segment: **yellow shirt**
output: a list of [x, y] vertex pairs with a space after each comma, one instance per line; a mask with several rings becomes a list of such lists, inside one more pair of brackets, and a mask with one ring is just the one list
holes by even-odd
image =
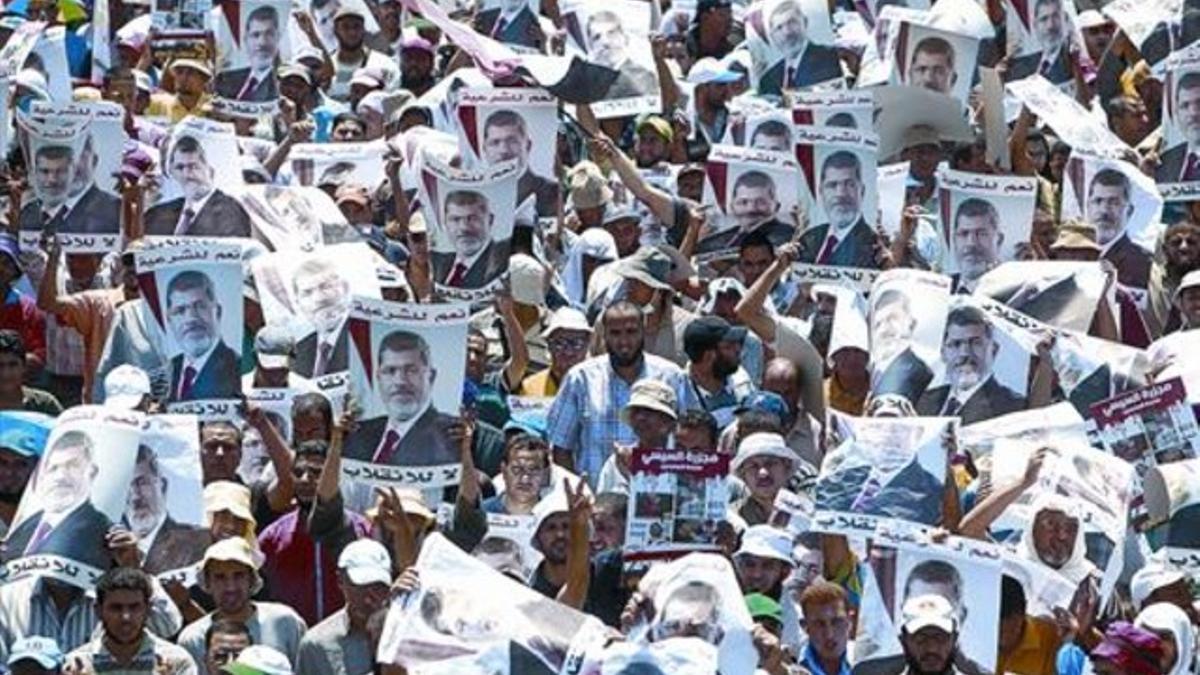
[[553, 397], [558, 393], [559, 383], [550, 376], [550, 369], [547, 368], [524, 379], [517, 390], [513, 392], [513, 395], [537, 398], [548, 398]]
[[1021, 640], [1015, 648], [999, 657], [999, 663], [996, 672], [1003, 673], [1014, 673], [1018, 675], [1056, 675], [1058, 671], [1056, 663], [1057, 654], [1061, 645], [1057, 628], [1053, 623], [1039, 618], [1027, 617]]
[[212, 98], [210, 94], [203, 94], [198, 100], [196, 105], [189, 109], [174, 95], [167, 93], [160, 93], [152, 96], [145, 114], [149, 117], [164, 117], [175, 123], [180, 121], [189, 115], [198, 113]]
[[862, 416], [866, 399], [866, 394], [861, 396], [848, 392], [839, 385], [835, 377], [831, 376], [825, 379], [825, 392], [828, 405], [835, 410], [849, 415]]

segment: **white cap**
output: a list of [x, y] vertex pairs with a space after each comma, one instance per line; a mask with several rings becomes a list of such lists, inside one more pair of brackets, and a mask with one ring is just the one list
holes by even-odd
[[45, 670], [58, 671], [64, 664], [65, 656], [54, 639], [36, 636], [31, 636], [17, 639], [12, 645], [10, 654], [5, 665], [12, 667], [21, 661], [32, 660], [36, 662]]
[[1200, 268], [1185, 274], [1176, 290], [1174, 298], [1177, 304], [1184, 290], [1191, 288], [1200, 287]]
[[704, 57], [695, 62], [686, 77], [686, 82], [696, 85], [715, 83], [730, 83], [735, 82], [742, 78], [742, 75], [729, 69], [720, 61], [712, 57]]
[[545, 270], [536, 259], [528, 255], [519, 253], [512, 256], [509, 261], [510, 286], [513, 300], [521, 304], [537, 306], [545, 304]]
[[1137, 571], [1132, 577], [1130, 581], [1131, 598], [1137, 611], [1142, 609], [1148, 597], [1160, 589], [1185, 579], [1184, 573], [1177, 569], [1169, 567], [1160, 562], [1152, 562]]
[[151, 393], [151, 386], [149, 377], [145, 371], [133, 365], [124, 364], [115, 368], [106, 375], [103, 382], [105, 395], [104, 406], [126, 409], [133, 409], [140, 405], [144, 397]]
[[742, 439], [738, 446], [737, 453], [732, 461], [731, 472], [736, 476], [745, 461], [753, 457], [766, 456], [772, 456], [792, 462], [793, 466], [797, 458], [796, 453], [787, 446], [785, 440], [780, 434], [768, 432], [756, 432]]
[[551, 315], [543, 332], [543, 337], [549, 337], [557, 330], [568, 330], [592, 333], [592, 327], [588, 322], [586, 317], [580, 310], [565, 306], [554, 311]]
[[1110, 22], [1111, 20], [1098, 10], [1090, 9], [1079, 13], [1076, 18], [1077, 23], [1081, 29], [1086, 29], [1101, 26]]
[[956, 632], [956, 622], [954, 609], [945, 597], [935, 594], [927, 594], [907, 599], [902, 608], [902, 627], [904, 632], [911, 635], [924, 628], [932, 626], [951, 634]]
[[349, 578], [350, 582], [358, 586], [363, 586], [377, 583], [392, 584], [391, 559], [385, 547], [374, 539], [358, 539], [345, 547], [338, 559], [338, 569], [344, 571]]
[[282, 653], [270, 647], [263, 645], [250, 645], [243, 650], [234, 662], [223, 667], [221, 671], [237, 675], [293, 675], [292, 667], [287, 657]]
[[734, 555], [735, 560], [738, 556], [748, 555], [763, 558], [777, 560], [791, 566], [796, 565], [790, 553], [793, 547], [791, 535], [785, 531], [770, 525], [761, 524], [752, 526], [746, 529], [742, 536], [741, 546]]

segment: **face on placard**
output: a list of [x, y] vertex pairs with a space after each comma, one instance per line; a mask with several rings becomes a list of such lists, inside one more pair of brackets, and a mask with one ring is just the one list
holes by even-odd
[[831, 226], [840, 229], [853, 225], [860, 217], [862, 201], [865, 191], [865, 187], [856, 168], [827, 167], [823, 174], [820, 186], [821, 197]]
[[911, 340], [915, 326], [915, 322], [904, 301], [897, 300], [878, 306], [872, 314], [871, 334], [873, 341], [872, 347], [876, 350], [881, 362], [887, 361], [890, 357], [903, 349]]
[[37, 153], [35, 161], [34, 180], [37, 194], [46, 206], [54, 207], [63, 203], [67, 198], [72, 182], [72, 160], [69, 151], [65, 154]]
[[994, 266], [999, 260], [1001, 237], [997, 223], [988, 215], [961, 215], [956, 219], [954, 231], [955, 248], [961, 273], [967, 279], [977, 279]]
[[1114, 240], [1124, 231], [1127, 221], [1133, 210], [1126, 189], [1120, 185], [1109, 185], [1093, 182], [1087, 202], [1087, 218], [1097, 229], [1098, 243], [1102, 246]]
[[48, 458], [43, 460], [43, 465], [37, 477], [39, 489], [40, 505], [49, 513], [67, 513], [88, 499], [92, 482], [98, 470], [93, 461], [85, 438], [80, 434], [59, 441], [52, 449]]
[[1200, 81], [1193, 86], [1178, 88], [1175, 113], [1178, 118], [1178, 126], [1185, 139], [1191, 144], [1200, 143]]
[[589, 24], [588, 32], [589, 50], [589, 57], [597, 63], [611, 68], [615, 68], [624, 62], [627, 40], [620, 22], [613, 16], [595, 17]]
[[1033, 526], [1033, 536], [1035, 549], [1042, 562], [1057, 570], [1070, 560], [1076, 544], [1080, 525], [1079, 520], [1060, 511], [1045, 509], [1036, 514]]
[[350, 285], [337, 272], [333, 265], [299, 273], [295, 276], [295, 290], [299, 309], [321, 332], [333, 331], [345, 318], [350, 310]]
[[800, 54], [807, 41], [807, 30], [806, 19], [798, 1], [784, 0], [771, 14], [768, 28], [770, 42], [788, 58], [792, 58]]
[[786, 133], [777, 133], [772, 129], [765, 129], [761, 128], [756, 129], [751, 139], [750, 147], [754, 149], [758, 149], [776, 152], [788, 152], [791, 148], [791, 143], [790, 139]]
[[495, 216], [490, 212], [486, 198], [477, 194], [478, 198], [448, 199], [445, 206], [445, 227], [458, 255], [464, 258], [470, 258], [484, 249], [491, 240], [491, 230]]
[[949, 94], [954, 84], [956, 76], [954, 69], [952, 51], [948, 52], [938, 49], [923, 49], [921, 44], [913, 57], [909, 72], [909, 84], [942, 93]]
[[380, 353], [377, 376], [377, 385], [379, 393], [389, 417], [398, 421], [406, 421], [413, 418], [423, 407], [431, 395], [436, 372], [427, 362], [424, 354], [418, 348], [398, 350], [381, 349]]
[[198, 151], [192, 152], [180, 150], [173, 153], [169, 169], [170, 177], [178, 183], [189, 203], [193, 203], [205, 197], [211, 190], [213, 186], [212, 182], [213, 172], [202, 152]]
[[184, 353], [194, 358], [202, 355], [209, 350], [217, 339], [220, 314], [220, 307], [204, 288], [190, 288], [171, 292], [168, 296], [167, 309], [168, 322], [172, 335]]
[[247, 57], [251, 67], [255, 71], [260, 71], [271, 67], [278, 52], [280, 39], [278, 18], [273, 9], [267, 7], [270, 11], [257, 16], [252, 15], [247, 22], [245, 33], [243, 37]]
[[523, 165], [528, 159], [531, 142], [520, 124], [504, 124], [497, 123], [486, 125], [484, 133], [484, 160], [490, 164], [496, 164], [511, 160], [518, 160]]
[[776, 198], [773, 183], [768, 183], [761, 185], [751, 184], [739, 184], [735, 186], [730, 206], [730, 211], [740, 228], [748, 229], [775, 216], [779, 208], [779, 204]]
[[956, 325], [952, 324], [947, 327], [942, 349], [942, 356], [947, 368], [947, 379], [956, 391], [966, 391], [990, 376], [996, 352], [998, 347], [992, 339], [986, 326], [975, 324]]
[[1064, 36], [1064, 23], [1062, 6], [1058, 0], [1042, 0], [1035, 4], [1035, 32], [1041, 47], [1045, 50], [1056, 48], [1061, 44]]
[[137, 463], [127, 499], [126, 518], [133, 532], [140, 537], [147, 536], [164, 516], [166, 508], [165, 492], [167, 480], [156, 473], [156, 468], [152, 462], [148, 460]]

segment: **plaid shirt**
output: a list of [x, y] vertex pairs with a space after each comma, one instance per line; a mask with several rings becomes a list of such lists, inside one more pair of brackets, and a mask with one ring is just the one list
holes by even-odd
[[[551, 445], [572, 452], [576, 473], [588, 475], [594, 481], [612, 451], [614, 443], [632, 443], [637, 441], [632, 429], [621, 421], [620, 412], [629, 401], [632, 385], [616, 375], [605, 354], [587, 360], [574, 367], [566, 374], [548, 415], [549, 424], [548, 435]], [[664, 381], [676, 391], [677, 409], [680, 413], [700, 406], [684, 372], [671, 361], [646, 353], [641, 371], [633, 381], [648, 378]]]

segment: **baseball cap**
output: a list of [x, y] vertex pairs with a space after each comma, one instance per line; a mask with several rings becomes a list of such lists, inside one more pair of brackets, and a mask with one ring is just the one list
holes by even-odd
[[19, 638], [12, 644], [11, 651], [6, 664], [10, 668], [22, 661], [33, 660], [46, 670], [59, 670], [64, 664], [65, 656], [54, 639], [37, 636]]
[[640, 222], [641, 218], [640, 214], [628, 205], [610, 203], [606, 207], [603, 218], [602, 225], [607, 226], [621, 221], [632, 220]]
[[1184, 275], [1175, 293], [1174, 298], [1177, 303], [1184, 291], [1191, 288], [1200, 287], [1200, 270], [1194, 270]]
[[350, 81], [350, 85], [358, 84], [369, 87], [377, 88], [383, 86], [383, 82], [375, 70], [368, 68], [360, 68], [354, 72]]
[[44, 450], [51, 429], [55, 423], [55, 419], [49, 415], [28, 411], [7, 410], [0, 412], [0, 447], [25, 457], [39, 457]]
[[790, 554], [793, 548], [791, 535], [785, 531], [770, 525], [762, 524], [749, 527], [743, 532], [741, 545], [734, 555], [734, 558], [745, 555], [777, 560], [791, 566], [796, 565]]
[[336, 21], [346, 17], [357, 17], [365, 21], [366, 17], [365, 13], [358, 7], [358, 2], [349, 2], [343, 3], [334, 16], [334, 21]]
[[509, 281], [513, 300], [524, 305], [541, 305], [545, 303], [545, 289], [544, 285], [545, 271], [541, 264], [533, 257], [519, 252], [509, 259]]
[[358, 539], [346, 546], [338, 559], [338, 569], [345, 572], [351, 583], [362, 586], [378, 583], [391, 584], [392, 580], [391, 569], [391, 559], [386, 548], [374, 539]]
[[668, 143], [672, 142], [674, 133], [673, 129], [670, 123], [660, 115], [651, 114], [644, 117], [636, 126], [636, 132], [640, 134], [644, 129], [648, 129], [654, 132]]
[[721, 342], [728, 340], [734, 337], [732, 325], [722, 317], [709, 315], [698, 317], [689, 323], [684, 330], [683, 337], [684, 350], [690, 359], [692, 354], [701, 354], [711, 349], [717, 348]]
[[760, 390], [745, 397], [735, 410], [735, 414], [739, 414], [753, 410], [775, 415], [781, 419], [786, 427], [791, 417], [791, 411], [786, 401], [778, 393]]
[[782, 609], [778, 602], [766, 595], [759, 593], [752, 593], [745, 596], [746, 605], [752, 619], [756, 621], [763, 619], [770, 619], [782, 624], [783, 620]]
[[182, 68], [189, 68], [204, 75], [210, 79], [212, 76], [212, 71], [208, 64], [202, 61], [194, 59], [178, 59], [171, 64], [170, 69], [173, 71]]
[[956, 633], [956, 622], [954, 609], [943, 596], [935, 594], [926, 594], [908, 599], [904, 604], [902, 610], [902, 627], [904, 632], [911, 635], [927, 627], [935, 627], [947, 633]]
[[565, 305], [554, 311], [551, 315], [541, 336], [548, 338], [555, 332], [559, 330], [568, 330], [586, 332], [591, 332], [592, 328], [585, 316], [580, 310]]
[[637, 280], [655, 289], [670, 290], [669, 280], [671, 271], [671, 260], [665, 253], [654, 247], [646, 247], [641, 248], [632, 255], [616, 264], [613, 268], [614, 272], [625, 279]]
[[629, 425], [629, 413], [631, 408], [644, 408], [665, 414], [673, 419], [677, 419], [677, 398], [674, 390], [667, 384], [659, 380], [646, 378], [639, 380], [633, 384], [628, 402], [621, 411], [620, 416], [622, 422]]
[[696, 85], [711, 84], [715, 83], [719, 84], [736, 82], [741, 79], [742, 75], [729, 69], [720, 61], [712, 57], [705, 57], [698, 60], [689, 71], [686, 77], [686, 82]]
[[138, 367], [128, 364], [123, 364], [112, 370], [105, 378], [103, 383], [105, 395], [103, 405], [110, 407], [126, 409], [133, 409], [140, 405], [145, 397], [151, 393], [151, 386], [148, 374]]
[[755, 432], [742, 439], [738, 445], [737, 452], [731, 463], [731, 473], [735, 475], [739, 472], [743, 464], [751, 458], [768, 456], [782, 459], [794, 464], [798, 458], [794, 451], [789, 448], [780, 434], [769, 432]]
[[266, 324], [256, 333], [254, 346], [257, 362], [261, 368], [270, 370], [288, 369], [288, 360], [295, 348], [295, 340], [290, 331], [278, 324]]
[[342, 184], [337, 189], [335, 193], [335, 203], [339, 206], [345, 203], [352, 203], [364, 207], [370, 207], [370, 194], [366, 186], [359, 184]]
[[1101, 26], [1108, 24], [1111, 20], [1098, 10], [1090, 9], [1081, 12], [1076, 16], [1076, 21], [1081, 29], [1086, 29]]
[[211, 545], [206, 549], [201, 566], [202, 569], [206, 568], [210, 562], [232, 562], [242, 564], [254, 570], [259, 568], [253, 550], [248, 542], [240, 537], [231, 537], [217, 542]]
[[311, 85], [312, 79], [310, 72], [305, 67], [293, 64], [284, 64], [279, 67], [276, 72], [277, 79], [281, 80], [290, 77], [296, 77], [300, 78], [307, 84]]
[[232, 675], [292, 675], [292, 667], [287, 657], [282, 653], [270, 647], [263, 645], [250, 645], [242, 651], [234, 662], [222, 667], [221, 672], [228, 673]]
[[418, 36], [410, 36], [402, 39], [401, 44], [401, 51], [416, 50], [432, 54], [436, 54], [436, 49], [429, 41], [422, 37]]

